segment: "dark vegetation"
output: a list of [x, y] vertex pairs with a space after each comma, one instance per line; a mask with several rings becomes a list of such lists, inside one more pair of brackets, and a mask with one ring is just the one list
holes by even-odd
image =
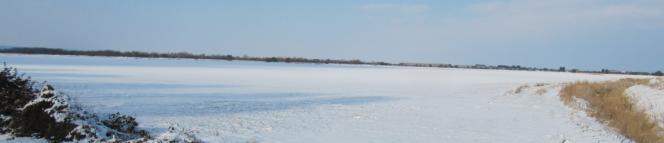
[[566, 69], [565, 67], [553, 68], [546, 68], [526, 67], [518, 65], [482, 65], [484, 64], [468, 65], [442, 64], [416, 63], [405, 63], [371, 62], [363, 61], [356, 59], [349, 60], [333, 59], [322, 59], [295, 57], [260, 57], [242, 56], [226, 55], [212, 54], [208, 55], [204, 54], [194, 54], [186, 52], [168, 53], [145, 52], [135, 51], [122, 51], [104, 50], [92, 51], [70, 50], [53, 48], [31, 47], [14, 47], [16, 48], [0, 49], [0, 53], [34, 54], [63, 55], [101, 56], [118, 57], [158, 58], [176, 58], [199, 59], [203, 59], [226, 60], [230, 61], [235, 60], [273, 62], [296, 63], [334, 64], [351, 64], [397, 66], [424, 67], [453, 68], [482, 69], [511, 70], [536, 71], [564, 72], [581, 73], [623, 74], [638, 75], [652, 75], [661, 76], [663, 75], [661, 71], [651, 73], [647, 72], [629, 71], [623, 71], [604, 69], [597, 71], [573, 69]]
[[21, 75], [17, 75], [16, 70], [12, 68], [8, 68], [5, 66], [1, 72], [0, 70], [0, 133], [6, 133], [10, 131], [9, 127], [11, 120], [6, 119], [9, 117], [16, 116], [20, 115], [21, 111], [19, 108], [21, 108], [34, 98], [34, 93], [37, 91], [33, 89], [34, 82], [31, 81], [30, 78], [25, 78]]
[[12, 133], [17, 136], [29, 137], [35, 135], [38, 137], [42, 137], [51, 140], [59, 141], [68, 140], [66, 137], [76, 126], [75, 124], [68, 122], [58, 122], [52, 117], [45, 110], [52, 107], [54, 103], [45, 101], [35, 103], [18, 112], [18, 114], [11, 116], [9, 127], [11, 129], [13, 129]]
[[[146, 131], [137, 129], [138, 125], [136, 121], [135, 117], [119, 114], [121, 113], [116, 113], [109, 115], [109, 117], [104, 120], [101, 121], [103, 125], [112, 129], [114, 129], [122, 133], [128, 133], [134, 135], [139, 135], [135, 137], [145, 137], [149, 136], [147, 132]], [[108, 136], [114, 135], [111, 133], [107, 133], [107, 137]]]
[[[63, 95], [57, 94], [52, 86], [45, 84], [43, 89], [39, 91], [34, 88], [35, 83], [30, 78], [23, 75], [19, 75], [16, 69], [4, 66], [0, 73], [0, 134], [11, 134], [18, 137], [34, 137], [43, 138], [53, 142], [71, 141], [87, 139], [92, 142], [103, 142], [110, 138], [121, 141], [146, 139], [150, 138], [146, 131], [137, 129], [138, 124], [133, 117], [117, 113], [102, 117], [90, 113], [84, 112], [75, 106], [69, 104], [69, 100]], [[96, 131], [103, 131], [104, 130], [108, 131], [101, 135]]]

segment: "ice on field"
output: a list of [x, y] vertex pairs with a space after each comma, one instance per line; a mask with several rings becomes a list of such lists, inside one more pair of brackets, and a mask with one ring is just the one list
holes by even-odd
[[[141, 127], [164, 139], [173, 140], [186, 140], [187, 133], [195, 133], [202, 141], [211, 142], [423, 142], [495, 142], [499, 143], [524, 142], [622, 142], [620, 136], [608, 130], [587, 116], [560, 103], [555, 86], [539, 95], [536, 90], [515, 94], [505, 94], [516, 87], [526, 84], [535, 85], [539, 83], [555, 84], [580, 80], [596, 81], [617, 79], [625, 77], [621, 75], [600, 75], [548, 72], [399, 67], [302, 64], [198, 60], [144, 59], [27, 55], [2, 55], [2, 60], [30, 75], [36, 80], [44, 80], [56, 85], [60, 91], [70, 95], [77, 105], [96, 113], [122, 113], [135, 116]], [[168, 129], [174, 123], [182, 129]]]

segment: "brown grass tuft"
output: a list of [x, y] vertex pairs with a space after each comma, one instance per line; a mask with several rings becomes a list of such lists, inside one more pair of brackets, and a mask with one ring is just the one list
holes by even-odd
[[569, 106], [575, 107], [575, 100], [579, 99], [587, 102], [585, 111], [592, 117], [615, 130], [627, 138], [639, 143], [659, 143], [664, 142], [664, 137], [660, 134], [664, 130], [648, 117], [650, 116], [642, 110], [636, 107], [628, 96], [624, 94], [625, 90], [630, 87], [636, 85], [646, 85], [650, 81], [646, 79], [622, 79], [617, 81], [597, 82], [578, 82], [567, 85], [561, 90], [560, 95], [562, 101]]
[[524, 84], [526, 85], [522, 85], [514, 89], [513, 92], [514, 94], [518, 94], [522, 92], [526, 89], [530, 87], [528, 84]]

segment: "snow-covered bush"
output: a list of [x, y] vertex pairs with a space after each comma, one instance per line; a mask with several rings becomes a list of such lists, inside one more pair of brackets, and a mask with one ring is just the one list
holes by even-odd
[[21, 108], [30, 101], [34, 98], [34, 92], [36, 92], [33, 88], [33, 82], [29, 79], [17, 74], [16, 70], [5, 65], [3, 69], [0, 72], [0, 133], [5, 133], [9, 132], [8, 125], [10, 120], [12, 116], [18, 114], [20, 108]]
[[148, 133], [146, 131], [137, 129], [138, 123], [137, 123], [135, 118], [131, 116], [125, 115], [123, 115], [119, 113], [113, 113], [115, 114], [111, 114], [106, 118], [101, 121], [103, 125], [118, 132], [122, 134], [118, 134], [113, 132], [109, 132], [107, 136], [112, 136], [125, 138], [129, 139], [133, 138], [144, 137], [148, 136]]
[[18, 108], [18, 111], [10, 116], [8, 127], [11, 131], [11, 133], [17, 136], [33, 136], [46, 138], [46, 139], [59, 141], [68, 140], [67, 137], [70, 131], [74, 129], [76, 125], [71, 123], [71, 119], [67, 114], [68, 106], [65, 99], [55, 96], [54, 90], [50, 85], [46, 85], [42, 91], [38, 96], [20, 108]]
[[[19, 137], [32, 137], [43, 138], [54, 142], [69, 141], [96, 142], [149, 142], [151, 138], [146, 131], [137, 128], [138, 124], [134, 117], [129, 116], [118, 113], [102, 116], [86, 112], [77, 106], [70, 104], [72, 103], [66, 95], [57, 93], [51, 85], [45, 84], [41, 91], [33, 90], [34, 82], [27, 78], [17, 74], [15, 69], [5, 66], [0, 72], [0, 134], [9, 134]], [[191, 135], [191, 139], [187, 140], [170, 140], [180, 142], [198, 141]]]

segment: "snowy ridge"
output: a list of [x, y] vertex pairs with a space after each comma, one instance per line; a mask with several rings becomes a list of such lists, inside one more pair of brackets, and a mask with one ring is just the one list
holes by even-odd
[[625, 92], [641, 110], [643, 110], [650, 115], [651, 119], [657, 122], [659, 126], [664, 127], [664, 80], [661, 78], [651, 79], [648, 85], [638, 85], [628, 88]]

